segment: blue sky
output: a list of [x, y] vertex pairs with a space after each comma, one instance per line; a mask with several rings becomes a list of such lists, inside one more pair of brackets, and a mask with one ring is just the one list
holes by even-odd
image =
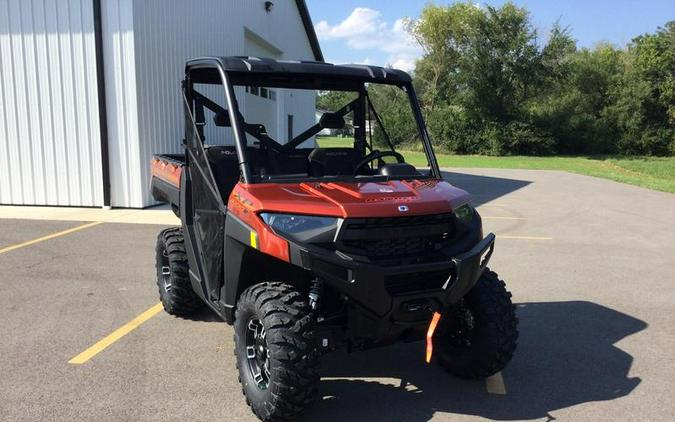
[[[338, 0], [306, 0], [326, 59], [338, 63], [364, 63], [380, 65], [390, 65], [408, 70], [414, 68], [414, 61], [422, 52], [404, 30], [401, 20], [406, 17], [416, 18], [428, 0]], [[675, 0], [560, 0], [556, 1], [542, 0], [516, 0], [515, 3], [530, 10], [534, 24], [543, 37], [558, 18], [563, 26], [568, 26], [580, 46], [590, 47], [599, 42], [604, 41], [623, 46], [636, 36], [646, 32], [652, 32], [669, 20], [675, 20]], [[505, 1], [473, 1], [479, 4], [501, 5]], [[436, 0], [435, 4], [447, 4], [450, 2]]]

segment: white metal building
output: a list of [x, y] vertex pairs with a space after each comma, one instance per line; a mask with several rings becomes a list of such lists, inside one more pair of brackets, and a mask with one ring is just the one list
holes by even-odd
[[[187, 58], [210, 55], [246, 55], [298, 60], [323, 60], [304, 0], [72, 0], [0, 0], [0, 204], [83, 206], [144, 207], [153, 203], [148, 191], [150, 158], [154, 152], [179, 152], [183, 129], [180, 83]], [[278, 139], [285, 139], [293, 128], [309, 127], [314, 121], [314, 97], [296, 98], [277, 91], [272, 99], [245, 93], [245, 111], [264, 115], [267, 128], [275, 128]]]

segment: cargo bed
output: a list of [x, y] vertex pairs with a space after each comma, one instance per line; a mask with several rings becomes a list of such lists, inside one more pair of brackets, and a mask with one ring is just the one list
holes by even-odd
[[175, 214], [179, 217], [180, 203], [180, 185], [181, 177], [185, 161], [185, 154], [157, 154], [152, 157], [151, 172], [152, 176], [151, 183], [151, 191], [154, 199], [161, 202], [166, 202], [170, 204]]

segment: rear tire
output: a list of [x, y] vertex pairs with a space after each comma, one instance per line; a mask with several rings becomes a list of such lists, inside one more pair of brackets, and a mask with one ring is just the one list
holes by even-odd
[[438, 360], [442, 367], [455, 376], [466, 379], [476, 379], [488, 377], [504, 369], [511, 359], [517, 346], [518, 331], [517, 327], [518, 321], [511, 299], [511, 293], [506, 290], [505, 284], [496, 274], [487, 268], [475, 285], [464, 298], [462, 303], [454, 309], [450, 315], [443, 315], [439, 327], [437, 341]]
[[185, 251], [182, 229], [178, 227], [166, 229], [159, 233], [156, 248], [156, 259], [157, 281], [160, 299], [166, 312], [172, 315], [181, 316], [187, 316], [195, 313], [201, 309], [204, 304], [200, 297], [193, 291], [188, 273], [188, 263]]
[[314, 319], [305, 298], [292, 286], [276, 282], [265, 282], [250, 287], [243, 292], [238, 301], [235, 315], [234, 330], [235, 354], [239, 377], [247, 403], [258, 418], [265, 422], [294, 419], [315, 401], [318, 390], [318, 360], [313, 333]]

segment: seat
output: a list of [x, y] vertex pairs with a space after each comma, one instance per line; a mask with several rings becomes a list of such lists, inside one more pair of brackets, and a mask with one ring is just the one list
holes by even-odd
[[270, 174], [276, 175], [309, 174], [309, 163], [308, 156], [314, 149], [302, 149], [295, 149], [290, 151], [278, 152], [269, 151], [269, 168]]
[[216, 183], [225, 203], [227, 203], [230, 193], [239, 180], [240, 176], [239, 162], [235, 146], [209, 146], [206, 150], [206, 155], [214, 175]]
[[309, 154], [310, 170], [310, 174], [315, 177], [321, 177], [325, 175], [352, 175], [356, 169], [354, 168], [363, 158], [358, 150], [351, 148], [316, 148]]

